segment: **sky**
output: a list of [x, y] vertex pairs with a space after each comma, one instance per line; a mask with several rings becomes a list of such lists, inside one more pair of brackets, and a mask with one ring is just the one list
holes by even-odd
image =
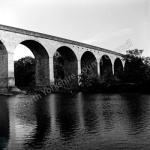
[[[119, 47], [125, 44], [127, 40], [131, 40], [132, 45], [129, 49], [134, 49], [136, 48], [144, 50], [143, 55], [146, 56], [150, 56], [150, 0], [0, 0], [0, 24], [16, 27], [47, 34], [81, 42], [104, 48], [125, 53], [126, 49], [121, 50], [117, 49]], [[26, 55], [32, 55], [26, 47], [19, 45], [15, 51], [15, 60]]]

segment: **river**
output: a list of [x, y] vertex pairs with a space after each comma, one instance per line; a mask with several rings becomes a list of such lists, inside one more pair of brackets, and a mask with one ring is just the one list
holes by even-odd
[[71, 150], [135, 150], [150, 150], [150, 95], [142, 94], [101, 94], [79, 93], [74, 95], [56, 94], [51, 94], [46, 96], [41, 99], [32, 101], [33, 95], [0, 96], [0, 150]]

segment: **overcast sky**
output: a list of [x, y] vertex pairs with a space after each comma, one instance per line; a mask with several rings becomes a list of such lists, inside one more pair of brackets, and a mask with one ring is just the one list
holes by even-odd
[[[130, 49], [138, 48], [139, 49], [144, 49], [144, 55], [150, 56], [150, 18], [150, 0], [0, 0], [0, 24], [11, 26], [39, 32], [48, 34], [77, 41], [82, 42], [93, 45], [112, 50], [114, 50], [125, 43], [129, 39], [131, 40], [133, 45]], [[21, 54], [22, 54], [25, 55], [25, 49], [19, 46], [15, 53], [15, 59], [20, 57]], [[19, 51], [21, 51], [20, 55]]]

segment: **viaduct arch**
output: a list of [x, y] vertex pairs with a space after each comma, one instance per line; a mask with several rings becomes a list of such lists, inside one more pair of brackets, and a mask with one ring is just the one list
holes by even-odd
[[122, 75], [123, 69], [123, 64], [120, 58], [116, 58], [115, 62], [114, 63], [114, 75], [119, 78], [120, 78], [121, 73]]
[[[0, 25], [0, 84], [0, 93], [7, 92], [9, 88], [15, 87], [14, 68], [14, 62], [13, 57], [15, 48], [20, 44], [22, 44], [29, 48], [35, 56], [36, 64], [36, 86], [39, 87], [50, 86], [52, 83], [57, 82], [58, 79], [64, 79], [69, 76], [74, 75], [74, 79], [69, 81], [68, 86], [71, 88], [78, 85], [78, 75], [87, 70], [86, 74], [93, 76], [102, 76], [108, 71], [112, 74], [118, 76], [121, 71], [123, 70], [125, 62], [124, 61], [124, 55], [119, 53], [98, 47], [78, 42], [49, 35], [31, 31], [26, 30], [7, 26], [3, 25]], [[62, 66], [63, 70], [59, 70], [62, 74], [56, 74], [57, 66], [58, 62]]]
[[32, 40], [26, 40], [19, 43], [29, 48], [32, 52], [35, 57], [36, 66], [35, 68], [35, 72], [36, 76], [35, 83], [37, 86], [44, 86], [42, 85], [48, 86], [49, 80], [49, 56], [46, 50], [39, 42]]
[[98, 75], [97, 72], [97, 63], [96, 58], [92, 52], [88, 51], [87, 51], [83, 53], [81, 59], [81, 73], [84, 73], [90, 76], [94, 76], [93, 77]]
[[[78, 63], [77, 58], [75, 54], [72, 49], [66, 46], [61, 46], [63, 47], [59, 47], [56, 51], [53, 57], [54, 65], [54, 81], [56, 82], [60, 80], [65, 80], [69, 81], [65, 83], [64, 86], [68, 88], [74, 88], [72, 87], [78, 85]], [[73, 80], [67, 80], [68, 77], [71, 77], [72, 74], [75, 75], [75, 79]]]

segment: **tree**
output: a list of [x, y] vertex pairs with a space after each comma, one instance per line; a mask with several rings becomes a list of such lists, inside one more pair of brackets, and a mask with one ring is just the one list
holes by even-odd
[[136, 49], [135, 50], [131, 50], [127, 51], [127, 54], [125, 60], [126, 58], [126, 63], [124, 72], [123, 77], [125, 82], [130, 83], [128, 82], [132, 83], [130, 82], [134, 83], [138, 83], [137, 84], [146, 82], [150, 80], [150, 67], [148, 63], [149, 62], [148, 60], [150, 59], [146, 58], [145, 58], [141, 56], [143, 51], [144, 50], [140, 50]]
[[142, 54], [144, 50], [134, 49], [135, 50], [130, 50], [126, 51], [127, 56], [137, 57], [141, 57]]
[[22, 58], [17, 61], [14, 62], [14, 64], [15, 78], [16, 86], [21, 87], [27, 87], [34, 86], [35, 84], [35, 59], [31, 57], [24, 57], [26, 58]]

